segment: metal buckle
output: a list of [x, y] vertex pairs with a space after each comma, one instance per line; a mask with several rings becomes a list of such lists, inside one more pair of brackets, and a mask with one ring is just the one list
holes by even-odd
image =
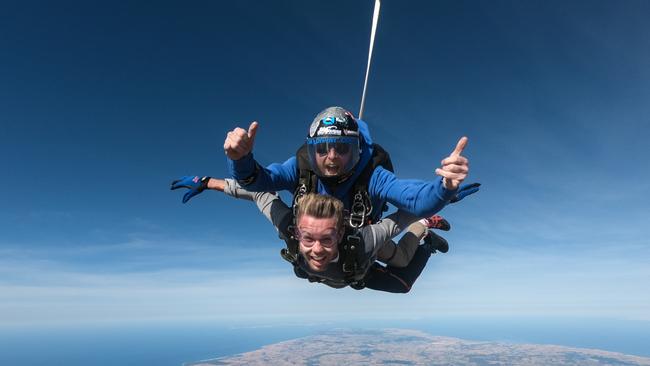
[[297, 190], [294, 196], [292, 207], [294, 219], [294, 221], [297, 214], [298, 208], [298, 202], [303, 195], [307, 192], [307, 188], [305, 184], [302, 184]]
[[297, 257], [290, 253], [288, 249], [287, 248], [283, 248], [280, 253], [282, 258], [289, 262], [293, 264], [297, 261]]
[[353, 201], [352, 206], [350, 210], [350, 216], [349, 223], [351, 227], [356, 228], [362, 227], [365, 223], [366, 218], [369, 212], [368, 207], [366, 207], [364, 198], [361, 192], [356, 192]]

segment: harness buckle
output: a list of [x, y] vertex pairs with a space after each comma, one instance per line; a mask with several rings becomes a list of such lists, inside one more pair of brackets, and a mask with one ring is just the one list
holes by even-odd
[[295, 264], [297, 261], [297, 256], [293, 254], [286, 248], [282, 248], [280, 253], [282, 258], [287, 261], [293, 264]]
[[351, 227], [356, 228], [362, 227], [365, 223], [367, 215], [369, 211], [365, 203], [366, 203], [362, 194], [357, 191], [354, 196], [352, 205], [350, 210], [350, 214], [349, 223]]
[[298, 208], [298, 203], [300, 199], [304, 196], [307, 191], [307, 189], [306, 184], [301, 184], [297, 189], [294, 195], [293, 201], [292, 204], [292, 208], [294, 220], [297, 214]]

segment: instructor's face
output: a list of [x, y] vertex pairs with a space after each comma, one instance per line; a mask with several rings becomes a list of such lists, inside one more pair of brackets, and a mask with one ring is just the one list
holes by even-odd
[[340, 230], [336, 227], [337, 223], [336, 218], [317, 218], [307, 215], [303, 215], [298, 222], [299, 249], [309, 267], [314, 271], [321, 272], [325, 270], [330, 262], [338, 256], [338, 244], [341, 237]]
[[[333, 145], [320, 149], [316, 156], [316, 163], [320, 171], [325, 176], [336, 176], [344, 174], [349, 162], [350, 162], [351, 156], [349, 149], [342, 151], [343, 149], [338, 146]], [[344, 147], [348, 145], [340, 145]]]

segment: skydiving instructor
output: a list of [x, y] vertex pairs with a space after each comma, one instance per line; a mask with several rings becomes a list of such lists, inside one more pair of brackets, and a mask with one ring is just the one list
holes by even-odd
[[[329, 107], [318, 114], [310, 126], [306, 142], [308, 149], [310, 166], [318, 179], [318, 193], [331, 195], [340, 199], [347, 205], [351, 200], [349, 195], [355, 182], [366, 166], [371, 164], [374, 147], [367, 124], [362, 120], [354, 118], [350, 112], [340, 107]], [[469, 191], [464, 191], [465, 187], [458, 187], [466, 178], [469, 171], [468, 159], [461, 155], [468, 142], [467, 137], [462, 137], [450, 155], [442, 160], [440, 167], [434, 171], [441, 178], [428, 181], [409, 179], [398, 179], [393, 172], [381, 166], [374, 167], [368, 183], [368, 193], [372, 202], [373, 213], [370, 217], [374, 220], [379, 219], [384, 203], [387, 202], [418, 217], [431, 217], [457, 196], [460, 197], [477, 191], [476, 187]], [[228, 132], [224, 144], [224, 149], [230, 174], [241, 186], [250, 191], [295, 191], [299, 178], [298, 160], [295, 155], [282, 163], [271, 164], [265, 168], [261, 167], [253, 157], [252, 151], [259, 126], [258, 122], [252, 122], [248, 129], [236, 128]]]

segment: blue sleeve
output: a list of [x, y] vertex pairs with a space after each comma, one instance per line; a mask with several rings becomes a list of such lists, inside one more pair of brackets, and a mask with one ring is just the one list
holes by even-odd
[[456, 190], [447, 190], [442, 183], [442, 178], [439, 177], [433, 181], [413, 180], [398, 179], [393, 173], [380, 166], [374, 170], [369, 183], [369, 194], [372, 196], [378, 196], [383, 200], [392, 204], [398, 208], [409, 212], [420, 218], [432, 216], [439, 211], [446, 205], [456, 192]]
[[286, 190], [293, 192], [297, 184], [298, 180], [297, 162], [295, 156], [290, 158], [282, 164], [274, 163], [265, 168], [261, 168], [255, 160], [252, 153], [238, 160], [227, 159], [228, 170], [231, 176], [240, 183], [255, 174], [255, 177], [251, 183], [246, 185], [241, 184], [246, 190], [253, 191], [279, 191]]

